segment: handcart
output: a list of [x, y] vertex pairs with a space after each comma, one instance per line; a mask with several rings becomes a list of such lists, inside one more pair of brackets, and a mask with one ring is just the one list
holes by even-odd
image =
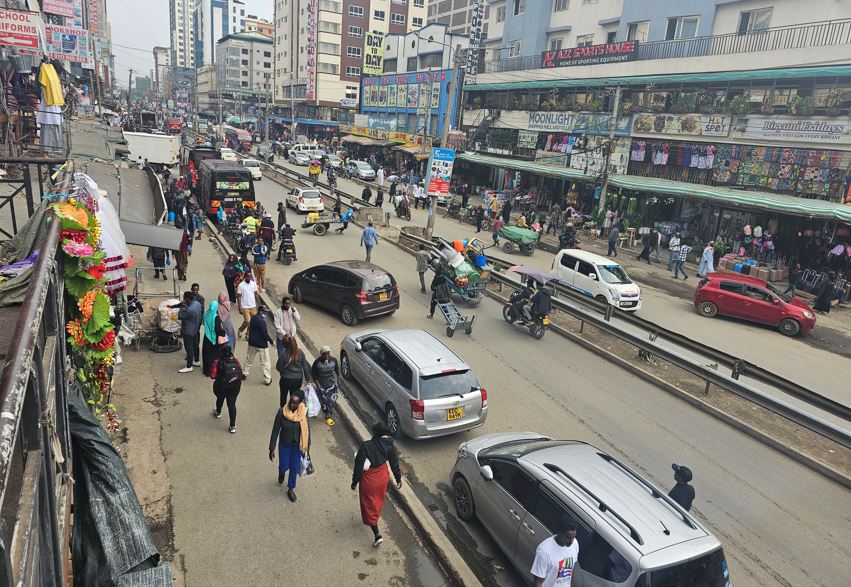
[[472, 333], [473, 324], [475, 320], [475, 315], [471, 316], [463, 316], [453, 302], [450, 300], [446, 302], [438, 302], [438, 308], [445, 319], [447, 324], [446, 331], [447, 336], [452, 337], [458, 327], [462, 327], [468, 336]]
[[[477, 239], [471, 239], [461, 253], [460, 251], [450, 262], [436, 253], [433, 254], [438, 260], [435, 267], [435, 272], [442, 274], [448, 279], [451, 291], [462, 299], [467, 304], [478, 304], [484, 296], [490, 276], [491, 270], [483, 253], [485, 245]], [[453, 248], [449, 242], [443, 241], [447, 247]]]
[[509, 254], [513, 252], [515, 247], [519, 248], [520, 252], [529, 255], [533, 255], [540, 235], [535, 231], [514, 226], [509, 227], [503, 227], [498, 235], [506, 241], [502, 247], [505, 253]]
[[313, 233], [318, 236], [324, 236], [332, 224], [344, 224], [337, 214], [323, 212], [321, 213], [309, 213], [304, 223], [300, 226], [305, 229], [312, 228]]

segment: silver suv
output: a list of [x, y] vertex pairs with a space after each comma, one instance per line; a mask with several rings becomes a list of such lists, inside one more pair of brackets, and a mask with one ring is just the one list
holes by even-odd
[[558, 520], [566, 516], [576, 525], [580, 556], [574, 572], [575, 584], [583, 587], [622, 585], [645, 587], [726, 587], [730, 585], [728, 567], [720, 542], [662, 491], [613, 457], [590, 445], [577, 441], [557, 441], [533, 432], [483, 435], [461, 445], [450, 479], [457, 513], [465, 522], [478, 518], [522, 576], [529, 582], [536, 548], [541, 542], [554, 534]]
[[432, 438], [472, 429], [484, 424], [487, 414], [487, 393], [480, 385], [471, 368], [449, 348], [427, 331], [412, 330], [369, 330], [346, 336], [341, 343], [340, 363], [343, 377], [356, 379], [384, 412], [386, 423], [394, 437], [401, 432], [414, 439]]

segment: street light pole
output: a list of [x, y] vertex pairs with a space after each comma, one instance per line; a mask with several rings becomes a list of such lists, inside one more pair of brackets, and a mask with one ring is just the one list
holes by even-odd
[[609, 168], [615, 133], [621, 96], [621, 86], [616, 87], [615, 97], [612, 114], [609, 123], [609, 138], [604, 161], [603, 178], [603, 183], [601, 187], [600, 201], [597, 207], [601, 212], [605, 210], [608, 186]]

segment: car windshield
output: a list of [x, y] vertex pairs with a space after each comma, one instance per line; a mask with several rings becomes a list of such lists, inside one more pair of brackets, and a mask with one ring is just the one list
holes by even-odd
[[767, 289], [775, 295], [782, 300], [787, 303], [791, 303], [792, 297], [782, 292], [767, 282], [766, 285]]
[[374, 273], [365, 277], [363, 283], [363, 291], [370, 292], [385, 290], [393, 286], [391, 276], [385, 273], [379, 274]]
[[242, 164], [246, 167], [259, 167], [259, 162], [255, 160], [244, 160]]
[[610, 284], [629, 284], [633, 282], [630, 279], [626, 274], [622, 267], [618, 265], [597, 265], [603, 281]]
[[372, 171], [372, 167], [367, 163], [363, 162], [357, 162], [356, 165], [360, 170], [367, 170]]
[[480, 389], [479, 383], [470, 369], [419, 377], [420, 379], [419, 399], [426, 400], [462, 395]]
[[683, 587], [724, 587], [729, 585], [729, 573], [722, 548], [698, 558], [670, 567], [646, 572], [641, 575], [636, 583], [636, 587], [682, 586]]
[[328, 158], [329, 161], [333, 163], [337, 163], [341, 162], [340, 158], [337, 158], [339, 157], [333, 155], [329, 155]]
[[320, 192], [313, 190], [306, 190], [301, 192], [301, 197], [305, 198], [306, 199], [316, 199], [321, 197], [321, 196]]

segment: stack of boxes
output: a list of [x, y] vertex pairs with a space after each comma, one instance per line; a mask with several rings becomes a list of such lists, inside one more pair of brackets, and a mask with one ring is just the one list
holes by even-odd
[[759, 262], [754, 259], [744, 257], [740, 257], [734, 253], [727, 253], [720, 259], [716, 270], [719, 272], [735, 272], [752, 276], [765, 281], [778, 282], [782, 282], [786, 280], [788, 275], [788, 268], [773, 268]]

